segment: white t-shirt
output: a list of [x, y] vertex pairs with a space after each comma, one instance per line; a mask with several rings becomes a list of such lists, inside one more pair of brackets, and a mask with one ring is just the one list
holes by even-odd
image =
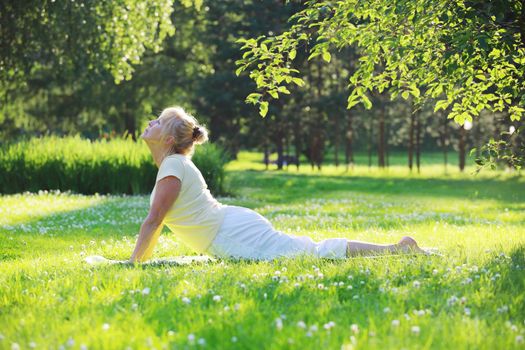
[[[180, 154], [174, 154], [164, 158], [161, 164], [156, 178], [156, 182], [168, 176], [176, 176], [181, 182], [181, 188], [178, 196], [172, 206], [168, 211], [163, 223], [182, 240], [187, 245], [199, 253], [205, 252], [215, 237], [224, 219], [224, 208], [226, 207], [213, 198], [200, 171], [188, 157]], [[150, 196], [150, 206], [153, 202], [156, 189], [156, 184]]]

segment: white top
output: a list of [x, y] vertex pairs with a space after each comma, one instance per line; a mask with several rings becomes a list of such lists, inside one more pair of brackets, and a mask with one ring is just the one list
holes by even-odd
[[[224, 219], [224, 209], [226, 206], [221, 204], [212, 196], [200, 171], [188, 157], [180, 154], [174, 154], [164, 158], [161, 164], [156, 178], [156, 182], [168, 176], [176, 176], [181, 182], [181, 188], [178, 196], [172, 206], [168, 211], [164, 220], [164, 224], [182, 240], [187, 245], [199, 253], [205, 252], [215, 237]], [[150, 196], [150, 207], [155, 196], [156, 184]]]

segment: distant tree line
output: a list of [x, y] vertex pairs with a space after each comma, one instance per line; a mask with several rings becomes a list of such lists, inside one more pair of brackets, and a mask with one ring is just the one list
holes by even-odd
[[[361, 68], [365, 51], [359, 47], [341, 46], [336, 50], [322, 50], [312, 57], [320, 38], [311, 28], [303, 44], [293, 49], [287, 48], [286, 58], [293, 60], [293, 65], [279, 63], [279, 69], [271, 72], [275, 85], [257, 92], [258, 87], [272, 84], [270, 80], [236, 72], [239, 68], [238, 62], [249, 58], [238, 39], [271, 37], [292, 29], [294, 24], [288, 18], [306, 12], [311, 4], [302, 2], [221, 0], [217, 1], [178, 1], [168, 7], [165, 2], [127, 1], [103, 4], [77, 0], [60, 7], [54, 2], [5, 2], [0, 6], [2, 59], [0, 68], [1, 84], [0, 135], [4, 141], [44, 134], [78, 134], [94, 139], [126, 134], [136, 139], [148, 118], [153, 118], [166, 106], [176, 104], [184, 106], [210, 128], [211, 140], [225, 147], [234, 158], [241, 148], [257, 149], [265, 153], [277, 152], [277, 168], [292, 161], [298, 168], [300, 159], [306, 157], [309, 166], [321, 169], [327, 154], [332, 153], [335, 164], [350, 167], [355, 163], [354, 153], [366, 151], [370, 165], [376, 162], [379, 167], [389, 167], [389, 152], [406, 150], [408, 167], [419, 170], [422, 151], [441, 151], [446, 165], [451, 150], [459, 153], [459, 166], [463, 170], [468, 152], [475, 146], [479, 157], [487, 140], [507, 131], [510, 144], [519, 149], [523, 143], [522, 120], [509, 118], [509, 110], [494, 111], [482, 110], [479, 115], [461, 126], [447, 118], [453, 105], [436, 110], [434, 105], [422, 102], [416, 92], [398, 91], [404, 98], [391, 100], [391, 92], [381, 88], [364, 95], [368, 99], [348, 110], [350, 80]], [[257, 109], [244, 101], [249, 94], [247, 102], [274, 101]], [[328, 17], [332, 10], [325, 8], [320, 15]]]

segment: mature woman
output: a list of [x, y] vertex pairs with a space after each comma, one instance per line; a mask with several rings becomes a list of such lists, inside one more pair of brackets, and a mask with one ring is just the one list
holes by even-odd
[[200, 172], [191, 160], [195, 145], [207, 142], [207, 130], [180, 107], [172, 107], [164, 110], [158, 119], [152, 120], [141, 136], [148, 146], [155, 162], [159, 169], [154, 187], [150, 197], [150, 210], [140, 229], [140, 233], [130, 262], [143, 262], [150, 258], [164, 224], [168, 226], [183, 242], [198, 253], [203, 253], [222, 258], [236, 258], [262, 260], [305, 254], [323, 258], [343, 258], [355, 255], [394, 252], [423, 252], [411, 237], [404, 237], [396, 244], [382, 245], [336, 238], [315, 242], [310, 237], [288, 235], [275, 230], [267, 219], [252, 210], [243, 207], [224, 205], [212, 197]]

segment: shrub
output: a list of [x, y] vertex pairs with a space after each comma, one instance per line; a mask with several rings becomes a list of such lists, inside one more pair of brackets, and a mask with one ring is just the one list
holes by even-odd
[[[3, 145], [0, 150], [0, 193], [9, 193], [57, 189], [63, 191], [70, 190], [74, 192], [88, 194], [101, 193], [143, 194], [151, 192], [154, 185], [157, 169], [145, 144], [128, 139], [121, 139], [93, 141], [77, 137], [64, 137], [49, 136]], [[197, 147], [193, 160], [202, 173], [212, 193], [219, 194], [225, 192], [223, 187], [225, 158], [221, 148], [211, 144]]]

